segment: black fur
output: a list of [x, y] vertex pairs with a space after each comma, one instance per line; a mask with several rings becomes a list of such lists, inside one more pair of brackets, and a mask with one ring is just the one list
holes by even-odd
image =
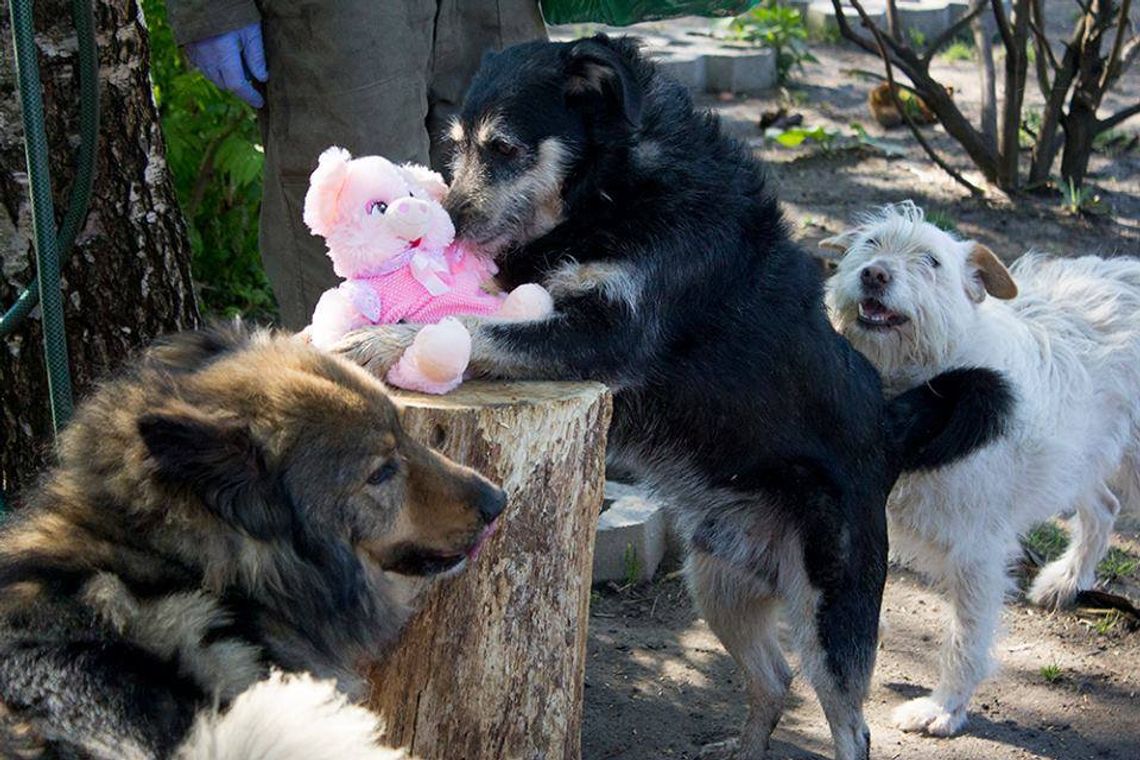
[[926, 384], [910, 390], [892, 400], [889, 410], [889, 424], [893, 437], [900, 442], [904, 470], [920, 470], [942, 467], [983, 446], [1004, 434], [1015, 402], [1012, 389], [1000, 373], [985, 368], [951, 370], [935, 377]]
[[[801, 542], [806, 574], [821, 598], [813, 623], [837, 689], [864, 696], [876, 643], [880, 601], [887, 568], [886, 498], [902, 468], [935, 466], [955, 459], [1000, 434], [1009, 405], [1008, 389], [994, 374], [970, 369], [948, 374], [888, 405], [874, 367], [831, 328], [823, 303], [820, 266], [792, 241], [764, 172], [747, 147], [725, 136], [716, 117], [696, 110], [686, 92], [638, 53], [634, 42], [601, 37], [573, 43], [531, 43], [488, 57], [466, 97], [460, 120], [466, 135], [448, 202], [462, 237], [477, 242], [511, 240], [498, 254], [504, 286], [547, 282], [552, 271], [575, 262], [622, 268], [638, 286], [632, 303], [597, 287], [556, 295], [554, 319], [482, 328], [472, 367], [492, 376], [602, 380], [616, 390], [609, 451], [614, 465], [639, 472], [672, 503], [693, 551], [737, 564], [736, 570], [775, 583], [791, 569], [770, 568], [771, 559], [739, 550], [754, 531]], [[480, 203], [531, 169], [543, 145], [555, 139], [568, 157], [561, 189], [562, 218], [551, 228], [529, 236], [524, 210], [495, 215]], [[527, 146], [518, 157], [498, 158], [472, 143], [471, 135], [492, 119]], [[465, 159], [485, 162], [482, 173], [458, 171]]]

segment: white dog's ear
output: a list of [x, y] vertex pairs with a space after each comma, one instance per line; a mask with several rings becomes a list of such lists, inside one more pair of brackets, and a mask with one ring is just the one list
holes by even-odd
[[997, 298], [1006, 300], [1014, 298], [1019, 291], [1008, 269], [989, 248], [981, 244], [975, 243], [967, 257], [967, 293], [974, 302], [981, 302], [987, 293]]
[[859, 228], [851, 228], [834, 236], [821, 240], [818, 244], [818, 248], [834, 251], [844, 255], [858, 236]]

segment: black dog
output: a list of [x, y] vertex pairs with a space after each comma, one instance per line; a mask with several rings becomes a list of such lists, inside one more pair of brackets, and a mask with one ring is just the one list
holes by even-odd
[[[873, 666], [887, 549], [884, 507], [889, 490], [903, 468], [938, 466], [999, 435], [1011, 399], [1000, 377], [981, 371], [955, 371], [887, 403], [875, 369], [833, 331], [824, 309], [819, 265], [791, 241], [762, 169], [746, 147], [723, 135], [716, 117], [695, 110], [687, 93], [638, 54], [635, 43], [602, 37], [571, 43], [525, 44], [488, 57], [470, 89], [452, 133], [456, 149], [448, 204], [462, 238], [496, 252], [503, 286], [540, 281], [555, 297], [555, 314], [544, 321], [509, 324], [472, 321], [474, 374], [514, 378], [603, 380], [616, 391], [609, 443], [612, 463], [639, 471], [668, 505], [691, 550], [687, 570], [693, 596], [709, 624], [746, 673], [752, 710], [739, 746], [742, 757], [762, 757], [780, 713], [791, 675], [777, 642], [776, 611], [783, 605], [793, 620], [803, 664], [829, 719], [839, 759], [867, 758], [870, 738], [861, 710]], [[384, 371], [409, 341], [415, 327], [394, 326], [355, 333], [340, 348], [376, 372]]]

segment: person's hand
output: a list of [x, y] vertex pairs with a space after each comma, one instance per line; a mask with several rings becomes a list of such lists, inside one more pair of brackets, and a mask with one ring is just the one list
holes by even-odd
[[266, 82], [268, 77], [260, 23], [254, 23], [240, 29], [189, 43], [185, 46], [190, 62], [219, 88], [232, 92], [255, 108], [264, 106], [263, 97], [250, 80], [250, 76], [260, 82]]

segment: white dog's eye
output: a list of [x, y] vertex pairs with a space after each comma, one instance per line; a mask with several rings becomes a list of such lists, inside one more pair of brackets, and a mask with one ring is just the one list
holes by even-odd
[[381, 201], [371, 201], [368, 205], [366, 210], [368, 215], [372, 216], [384, 214], [388, 208], [387, 204]]
[[941, 265], [941, 261], [932, 254], [927, 253], [924, 257], [925, 261], [933, 268], [939, 268]]

